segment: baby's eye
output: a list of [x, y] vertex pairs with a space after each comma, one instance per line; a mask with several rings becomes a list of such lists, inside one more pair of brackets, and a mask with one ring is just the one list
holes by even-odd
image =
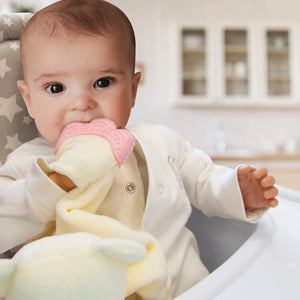
[[110, 77], [99, 78], [94, 84], [94, 87], [97, 88], [106, 88], [110, 86], [114, 81], [114, 79]]
[[56, 83], [54, 84], [50, 84], [46, 86], [46, 90], [50, 93], [55, 94], [63, 92], [65, 89], [65, 88], [62, 84]]

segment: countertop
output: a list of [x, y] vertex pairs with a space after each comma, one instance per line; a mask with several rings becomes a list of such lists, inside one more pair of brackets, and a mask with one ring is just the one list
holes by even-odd
[[241, 164], [249, 164], [258, 167], [264, 167], [268, 168], [270, 174], [275, 177], [277, 184], [288, 187], [293, 189], [300, 190], [300, 153], [293, 154], [279, 153], [256, 153], [248, 151], [229, 151], [222, 153], [215, 153], [210, 155], [213, 161], [217, 164], [222, 165], [233, 168]]

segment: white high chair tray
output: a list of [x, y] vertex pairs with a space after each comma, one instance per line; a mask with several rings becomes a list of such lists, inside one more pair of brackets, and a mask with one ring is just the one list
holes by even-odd
[[176, 298], [176, 300], [191, 300], [208, 299], [229, 300], [266, 299], [279, 300], [286, 299], [293, 300], [300, 299], [300, 193], [283, 187], [279, 187], [279, 206], [275, 209], [270, 209], [259, 223], [256, 229], [252, 234], [234, 254], [206, 278], [183, 294]]

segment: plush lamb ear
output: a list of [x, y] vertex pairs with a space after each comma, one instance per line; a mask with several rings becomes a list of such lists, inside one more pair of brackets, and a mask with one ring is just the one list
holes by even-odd
[[15, 269], [15, 263], [10, 259], [0, 259], [0, 297], [5, 297], [6, 289], [7, 289], [11, 274], [12, 274]]
[[100, 241], [98, 245], [98, 249], [105, 252], [108, 255], [114, 258], [121, 260], [125, 265], [142, 260], [146, 257], [147, 253], [146, 249], [144, 245], [135, 241], [122, 239], [109, 239], [101, 241]]

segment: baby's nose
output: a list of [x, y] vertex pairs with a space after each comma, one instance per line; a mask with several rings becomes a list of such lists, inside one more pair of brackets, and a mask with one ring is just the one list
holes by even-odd
[[95, 108], [96, 104], [96, 102], [90, 97], [86, 95], [80, 95], [73, 99], [71, 106], [71, 110], [86, 111]]

